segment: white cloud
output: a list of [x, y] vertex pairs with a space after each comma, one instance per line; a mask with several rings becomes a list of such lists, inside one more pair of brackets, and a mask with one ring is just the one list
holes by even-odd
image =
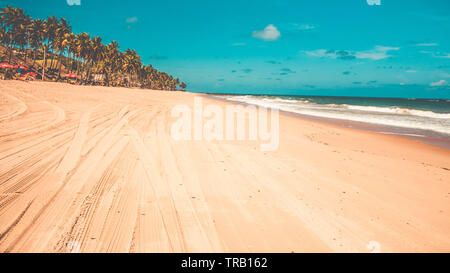
[[416, 46], [427, 47], [437, 46], [440, 44], [436, 43], [418, 43], [420, 44], [416, 44]]
[[316, 49], [318, 50], [308, 51], [301, 51], [304, 53], [310, 56], [315, 57], [326, 57], [335, 58], [338, 56], [335, 54], [329, 54], [326, 49]]
[[445, 80], [441, 80], [437, 82], [432, 82], [430, 85], [430, 86], [435, 87], [439, 86], [443, 86], [447, 85], [447, 82]]
[[304, 24], [300, 25], [298, 29], [303, 30], [311, 30], [316, 29], [316, 26], [311, 24]]
[[139, 19], [135, 16], [131, 17], [130, 17], [126, 19], [126, 22], [130, 24], [136, 23], [138, 20]]
[[316, 57], [328, 57], [328, 58], [349, 60], [356, 59], [364, 59], [379, 60], [384, 59], [390, 57], [387, 53], [390, 51], [398, 50], [401, 48], [397, 47], [375, 46], [373, 50], [359, 51], [355, 51], [357, 52], [346, 50], [331, 50], [321, 49], [310, 51], [301, 51], [309, 56]]
[[302, 50], [301, 52], [309, 56], [314, 57], [322, 58], [325, 57], [335, 59], [345, 57], [352, 59], [353, 59], [357, 58], [352, 54], [354, 53], [346, 50], [330, 50], [322, 49], [318, 49], [316, 50], [310, 51], [306, 51]]
[[295, 30], [310, 31], [315, 29], [319, 26], [312, 24], [301, 24], [293, 23], [291, 24], [293, 29]]
[[81, 0], [66, 0], [67, 4], [71, 6], [75, 5], [79, 5], [77, 6], [81, 5]]
[[264, 30], [260, 31], [259, 30], [253, 31], [252, 36], [255, 38], [261, 39], [265, 41], [274, 41], [278, 39], [281, 35], [277, 28], [274, 25], [270, 24], [267, 26], [266, 26]]
[[367, 4], [371, 6], [375, 6], [373, 5], [380, 6], [381, 4], [381, 0], [366, 0]]
[[386, 54], [390, 51], [398, 50], [401, 48], [395, 47], [375, 46], [376, 47], [372, 50], [357, 52], [355, 53], [355, 57], [359, 59], [364, 59], [379, 60], [384, 59], [390, 57], [390, 55]]
[[432, 57], [439, 58], [444, 58], [446, 59], [450, 58], [450, 53], [435, 52], [422, 50], [421, 52], [420, 50], [421, 53], [428, 54], [432, 55]]
[[448, 59], [450, 58], [450, 53], [444, 53], [446, 54], [439, 55], [435, 55], [435, 57], [439, 58], [443, 58]]

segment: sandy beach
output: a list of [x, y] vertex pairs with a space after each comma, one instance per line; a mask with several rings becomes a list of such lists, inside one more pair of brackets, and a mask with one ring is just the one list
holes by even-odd
[[[171, 110], [175, 104], [192, 105], [196, 94], [189, 93], [119, 88], [78, 86], [59, 83], [0, 81], [0, 252], [299, 252], [450, 252], [450, 151], [409, 139], [330, 125], [280, 114], [280, 140], [278, 150], [261, 152], [257, 141], [175, 141], [169, 132], [172, 123]], [[222, 105], [228, 103], [204, 97], [204, 102]]]

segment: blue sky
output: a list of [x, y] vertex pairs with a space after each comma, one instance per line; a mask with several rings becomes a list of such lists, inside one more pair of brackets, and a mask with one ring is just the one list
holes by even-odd
[[189, 91], [321, 95], [424, 97], [450, 98], [450, 0], [381, 0], [381, 5], [369, 5], [366, 0], [231, 0], [223, 1], [201, 0], [129, 1], [115, 0], [81, 0], [81, 5], [77, 5], [78, 0], [16, 0], [10, 1], [0, 0], [1, 7], [7, 4], [23, 8], [33, 17], [43, 18], [52, 14], [69, 19], [75, 33], [84, 31], [102, 37], [106, 43], [117, 39], [122, 50], [133, 47], [141, 55], [143, 62], [174, 75], [187, 82]]

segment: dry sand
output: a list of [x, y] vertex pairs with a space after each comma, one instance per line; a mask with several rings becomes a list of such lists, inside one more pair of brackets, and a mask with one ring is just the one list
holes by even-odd
[[[100, 87], [82, 87], [65, 84], [11, 81], [0, 81], [0, 252], [236, 252], [369, 252], [376, 249], [385, 252], [450, 252], [450, 151], [430, 146], [408, 139], [337, 127], [287, 116], [280, 115], [280, 147], [275, 152], [261, 152], [256, 141], [174, 141], [169, 132], [173, 120], [169, 111], [177, 103], [192, 104], [195, 95], [187, 93]], [[208, 100], [221, 105], [226, 102]]]

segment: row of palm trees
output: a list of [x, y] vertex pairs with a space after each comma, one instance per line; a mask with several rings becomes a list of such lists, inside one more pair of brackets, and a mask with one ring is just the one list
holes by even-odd
[[64, 64], [66, 72], [74, 72], [81, 77], [81, 83], [98, 83], [100, 78], [101, 83], [105, 85], [137, 87], [166, 90], [186, 89], [186, 84], [164, 72], [160, 72], [150, 65], [143, 65], [140, 57], [136, 51], [128, 49], [123, 52], [119, 51], [119, 44], [115, 40], [106, 45], [102, 43], [101, 37], [92, 37], [87, 33], [74, 34], [69, 24], [65, 18], [58, 18], [51, 16], [44, 20], [38, 18], [34, 19], [24, 13], [22, 9], [8, 6], [0, 9], [0, 42], [6, 48], [5, 53], [10, 63], [15, 49], [24, 53], [25, 61], [31, 60], [34, 67], [40, 61], [40, 70], [42, 79], [53, 79], [60, 80]]

